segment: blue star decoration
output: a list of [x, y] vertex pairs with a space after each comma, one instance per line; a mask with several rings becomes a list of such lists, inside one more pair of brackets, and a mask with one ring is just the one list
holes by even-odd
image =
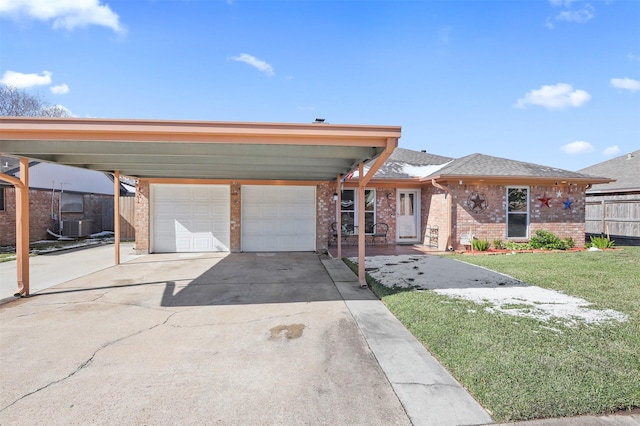
[[567, 199], [563, 202], [564, 206], [564, 209], [571, 209], [571, 205], [574, 203], [567, 197]]

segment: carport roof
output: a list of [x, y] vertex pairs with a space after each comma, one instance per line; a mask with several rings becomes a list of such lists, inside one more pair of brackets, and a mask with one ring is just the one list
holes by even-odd
[[21, 157], [108, 172], [118, 171], [124, 175], [142, 178], [228, 179], [239, 180], [331, 180], [356, 168], [359, 163], [376, 158], [386, 151], [387, 156], [396, 146], [402, 131], [399, 126], [340, 125], [319, 123], [300, 124], [192, 121], [54, 118], [0, 117], [0, 154]]

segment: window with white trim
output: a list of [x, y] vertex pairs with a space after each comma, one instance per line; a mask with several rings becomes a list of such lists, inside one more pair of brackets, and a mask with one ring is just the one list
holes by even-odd
[[[341, 198], [341, 224], [349, 226], [359, 226], [358, 219], [358, 213], [359, 209], [357, 197], [357, 190], [351, 189], [346, 189], [342, 191]], [[376, 210], [376, 194], [374, 189], [365, 189], [364, 205], [365, 213], [365, 233], [371, 233], [374, 222], [375, 224]]]
[[528, 238], [529, 211], [529, 204], [528, 187], [507, 187], [507, 238]]

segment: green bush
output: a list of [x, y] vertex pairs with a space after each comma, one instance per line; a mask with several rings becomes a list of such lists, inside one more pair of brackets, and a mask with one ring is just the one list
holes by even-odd
[[493, 240], [493, 245], [494, 249], [495, 249], [499, 250], [504, 248], [502, 240], [498, 239], [494, 239], [496, 240]]
[[481, 240], [473, 238], [471, 241], [473, 249], [477, 251], [484, 251], [488, 250], [489, 246], [489, 242], [486, 240]]
[[505, 243], [505, 248], [509, 250], [529, 250], [533, 247], [528, 243], [524, 243], [510, 242], [509, 241]]
[[615, 242], [606, 237], [597, 237], [591, 236], [590, 239], [590, 246], [592, 246], [600, 249], [607, 248], [612, 248], [615, 244]]
[[554, 234], [548, 231], [542, 230], [537, 230], [536, 235], [531, 238], [530, 243], [531, 247], [536, 249], [555, 250], [566, 250], [572, 248], [575, 244], [572, 238], [561, 239]]

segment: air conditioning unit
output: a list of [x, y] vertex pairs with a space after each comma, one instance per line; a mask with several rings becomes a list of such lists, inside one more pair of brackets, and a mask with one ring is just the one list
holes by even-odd
[[63, 221], [63, 231], [62, 235], [68, 237], [76, 238], [85, 237], [89, 235], [93, 232], [93, 219], [84, 219], [82, 220], [67, 220]]

